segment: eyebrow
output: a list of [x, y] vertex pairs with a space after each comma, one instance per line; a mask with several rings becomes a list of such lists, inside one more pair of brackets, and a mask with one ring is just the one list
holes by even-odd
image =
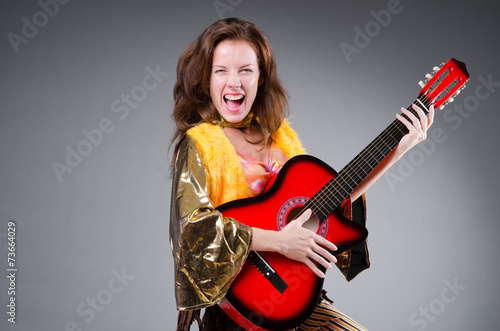
[[[226, 66], [217, 64], [216, 64], [212, 66], [212, 68], [217, 67], [222, 68], [226, 68]], [[252, 66], [256, 66], [253, 64], [247, 64], [240, 66], [240, 68]]]

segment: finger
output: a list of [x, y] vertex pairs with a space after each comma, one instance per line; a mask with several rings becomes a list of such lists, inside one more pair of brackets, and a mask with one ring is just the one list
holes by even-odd
[[416, 131], [413, 125], [406, 118], [399, 114], [396, 114], [397, 119], [404, 124], [407, 129], [408, 129], [410, 133], [412, 132], [416, 132]]
[[[421, 139], [423, 136], [422, 132], [415, 127], [415, 125], [411, 123], [404, 117], [399, 114], [396, 114], [397, 119], [399, 120], [405, 125], [409, 132], [409, 134], [418, 139]], [[414, 115], [410, 113], [415, 119], [417, 122], [418, 124], [418, 121]]]
[[336, 257], [333, 255], [327, 250], [320, 246], [316, 246], [313, 250], [322, 257], [331, 263], [336, 263], [337, 261]]
[[425, 118], [426, 118], [425, 112], [423, 111], [421, 107], [417, 106], [416, 104], [412, 104], [412, 108], [417, 112], [418, 116], [420, 119]]
[[431, 105], [429, 109], [428, 122], [428, 129], [432, 124], [434, 119], [435, 111], [434, 105]]
[[319, 264], [323, 266], [324, 268], [328, 270], [333, 268], [332, 266], [325, 258], [318, 254], [313, 252], [314, 253], [310, 254], [309, 259], [315, 261]]
[[332, 251], [336, 251], [338, 249], [336, 245], [319, 235], [316, 235], [314, 238], [315, 242], [320, 245], [324, 246]]
[[310, 209], [308, 209], [300, 215], [300, 216], [295, 220], [299, 222], [300, 226], [303, 226], [306, 221], [310, 218], [312, 214], [312, 210]]
[[[421, 123], [419, 117], [423, 117], [420, 114], [418, 117], [408, 109], [402, 108], [402, 112], [409, 118], [413, 126], [417, 129], [421, 127]], [[413, 104], [412, 107], [417, 113], [418, 114], [422, 110]]]
[[418, 127], [418, 131], [420, 131], [424, 140], [426, 137], [426, 132], [428, 128], [428, 119], [424, 111], [419, 107], [414, 104], [413, 103], [413, 108], [417, 113], [420, 120], [420, 126]]
[[325, 278], [325, 274], [310, 260], [308, 259], [304, 262], [318, 277], [323, 278]]
[[428, 123], [427, 125], [428, 120], [427, 116], [426, 116], [424, 111], [419, 107], [417, 105], [413, 104], [412, 107], [417, 113], [420, 120], [421, 126], [424, 129], [426, 129], [428, 125]]

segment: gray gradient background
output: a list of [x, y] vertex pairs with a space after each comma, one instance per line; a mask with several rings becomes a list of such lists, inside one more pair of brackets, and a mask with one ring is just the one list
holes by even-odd
[[[462, 115], [453, 106], [438, 113], [431, 131], [441, 134], [430, 151], [417, 148], [404, 157], [407, 167], [397, 166], [389, 171], [401, 181], [393, 184], [385, 176], [368, 191], [369, 237], [372, 267], [348, 284], [336, 270], [329, 272], [325, 286], [337, 306], [371, 330], [499, 330], [499, 235], [498, 119], [499, 87], [482, 88], [480, 77], [500, 82], [498, 4], [494, 1], [400, 1], [401, 9], [348, 63], [339, 46], [342, 41], [353, 45], [356, 26], [361, 28], [374, 19], [369, 11], [386, 9], [388, 1], [230, 1], [226, 12], [219, 15], [211, 1], [70, 1], [15, 52], [6, 35], [12, 32], [22, 36], [23, 16], [32, 22], [33, 16], [42, 9], [35, 1], [1, 1], [0, 74], [0, 159], [1, 185], [0, 198], [0, 328], [4, 330], [63, 330], [73, 322], [82, 330], [173, 330], [177, 318], [173, 296], [173, 265], [168, 239], [170, 185], [168, 144], [174, 129], [171, 119], [176, 62], [180, 54], [205, 27], [221, 17], [236, 16], [253, 21], [268, 35], [277, 56], [279, 76], [291, 95], [291, 118], [309, 153], [340, 169], [393, 120], [400, 106], [408, 106], [419, 91], [417, 83], [435, 65], [453, 56], [467, 63], [471, 78], [467, 88], [454, 102], [463, 108], [467, 96], [470, 103]], [[75, 149], [87, 139], [81, 131], [96, 129], [106, 117], [113, 127], [71, 173], [64, 173], [60, 182], [51, 166], [54, 161], [64, 164], [68, 148]], [[17, 324], [7, 323], [7, 221], [17, 222]], [[112, 102], [142, 85], [148, 66], [169, 74], [127, 113], [112, 111]], [[130, 278], [120, 284], [112, 272], [123, 272]], [[91, 316], [88, 298], [99, 298]], [[455, 291], [447, 289], [450, 282], [461, 285]]]

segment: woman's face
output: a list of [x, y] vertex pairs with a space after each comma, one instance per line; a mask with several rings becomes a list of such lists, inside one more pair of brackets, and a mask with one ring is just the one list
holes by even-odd
[[250, 111], [256, 96], [259, 83], [259, 70], [257, 56], [253, 48], [248, 42], [239, 40], [225, 40], [218, 44], [214, 51], [211, 75], [210, 80], [210, 93], [212, 101], [220, 115], [228, 122], [235, 123], [242, 121]]

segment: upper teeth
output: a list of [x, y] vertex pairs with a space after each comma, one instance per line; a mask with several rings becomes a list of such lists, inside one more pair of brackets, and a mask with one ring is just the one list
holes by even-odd
[[230, 100], [238, 100], [243, 98], [245, 96], [241, 95], [227, 95], [224, 97]]

